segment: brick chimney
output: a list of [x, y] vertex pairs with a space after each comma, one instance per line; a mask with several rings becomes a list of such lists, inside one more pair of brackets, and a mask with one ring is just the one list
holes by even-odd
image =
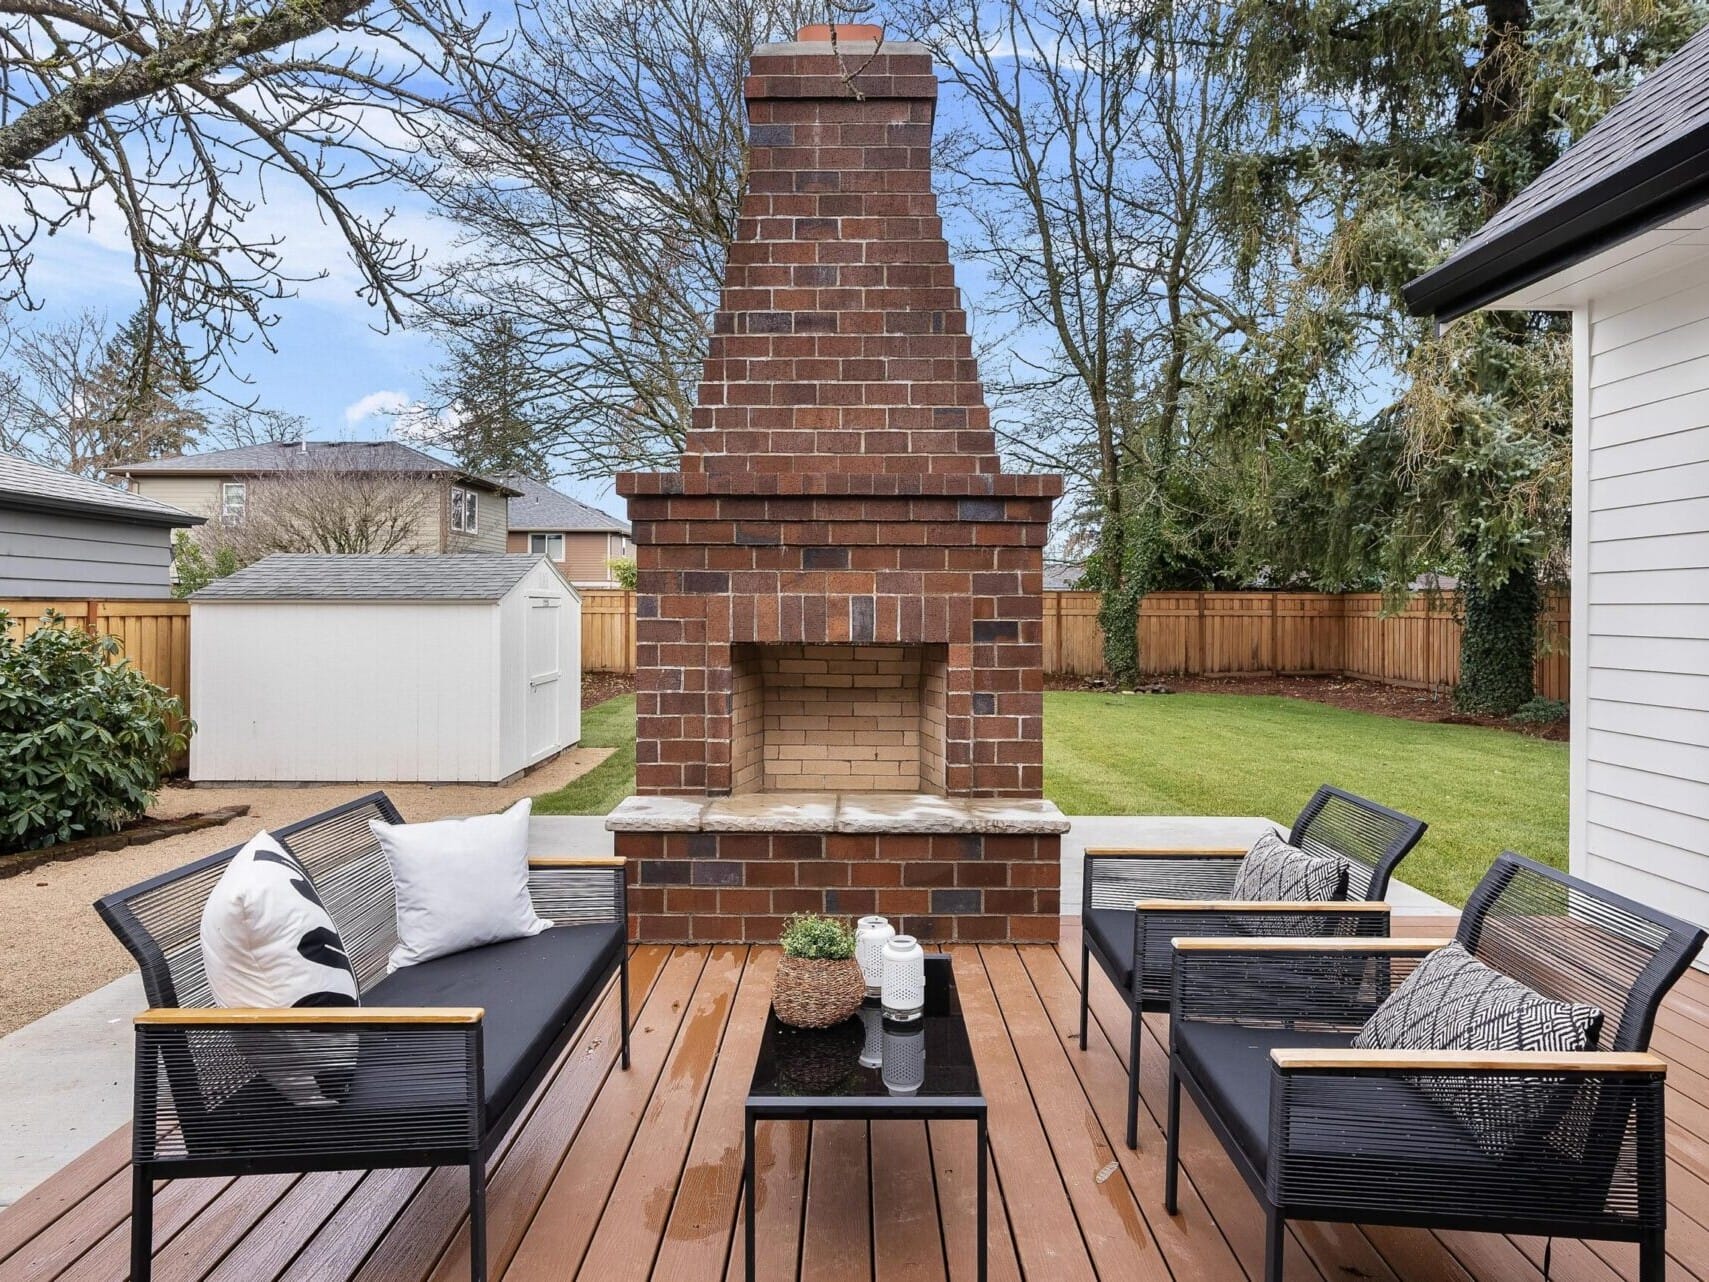
[[[755, 799], [741, 813], [763, 813], [763, 795], [834, 794], [831, 808], [871, 795], [1038, 799], [1042, 789], [1042, 555], [1060, 477], [1003, 474], [931, 183], [930, 143], [938, 82], [921, 45], [885, 41], [876, 27], [803, 28], [796, 40], [756, 50], [745, 87], [750, 127], [750, 170], [693, 419], [677, 473], [620, 475], [633, 523], [639, 573], [637, 787], [643, 797]], [[971, 889], [944, 910], [989, 914]], [[1055, 838], [1025, 856], [1054, 859]]]

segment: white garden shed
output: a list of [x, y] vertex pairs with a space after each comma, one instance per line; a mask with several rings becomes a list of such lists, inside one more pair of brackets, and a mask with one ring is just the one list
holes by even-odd
[[580, 597], [543, 555], [462, 555], [274, 555], [201, 589], [191, 599], [191, 676], [197, 728], [190, 745], [190, 778], [198, 782], [499, 782], [541, 762], [580, 739]]
[[1446, 323], [1481, 307], [1566, 312], [1572, 315], [1574, 379], [1572, 562], [1570, 858], [1573, 872], [1703, 925], [1709, 925], [1709, 34], [1701, 31], [1441, 265], [1407, 287], [1412, 309]]

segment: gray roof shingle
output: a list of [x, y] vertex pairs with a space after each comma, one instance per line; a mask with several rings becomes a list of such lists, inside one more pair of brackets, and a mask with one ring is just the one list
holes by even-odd
[[501, 598], [545, 557], [531, 554], [375, 554], [273, 554], [192, 594], [191, 601], [322, 600], [406, 601], [431, 600], [495, 601]]
[[549, 486], [519, 473], [511, 473], [504, 478], [507, 484], [521, 492], [521, 497], [512, 499], [508, 506], [509, 528], [514, 531], [563, 531], [567, 532], [604, 531], [631, 534], [631, 527], [627, 522], [561, 493]]
[[1405, 287], [1413, 311], [1451, 318], [1483, 303], [1462, 304], [1493, 287], [1510, 293], [1700, 203], [1709, 195], [1709, 30], [1707, 26], [1653, 72], [1569, 149], [1439, 265]]
[[112, 470], [121, 475], [256, 474], [295, 470], [309, 465], [352, 471], [411, 472], [464, 477], [504, 492], [512, 489], [503, 481], [471, 472], [396, 440], [336, 442], [312, 441], [255, 444], [124, 464]]
[[83, 477], [9, 455], [0, 455], [0, 501], [43, 510], [68, 512], [113, 519], [127, 519], [143, 523], [173, 527], [187, 527], [204, 523], [205, 519], [160, 502]]

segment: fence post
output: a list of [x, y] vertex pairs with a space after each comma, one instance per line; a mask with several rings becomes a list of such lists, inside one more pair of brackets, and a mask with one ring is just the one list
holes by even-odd
[[85, 629], [91, 635], [99, 635], [99, 616], [100, 602], [95, 599], [90, 599], [86, 601], [85, 620]]

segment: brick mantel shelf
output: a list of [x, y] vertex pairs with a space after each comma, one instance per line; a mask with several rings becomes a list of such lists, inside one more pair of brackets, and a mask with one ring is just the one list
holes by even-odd
[[[1036, 799], [1042, 795], [1042, 554], [1060, 477], [1003, 474], [932, 187], [929, 155], [937, 81], [923, 46], [874, 39], [872, 28], [806, 28], [797, 40], [756, 50], [747, 84], [751, 165], [699, 393], [678, 472], [619, 476], [634, 528], [638, 567], [637, 784], [640, 800], [802, 792]], [[696, 886], [689, 846], [710, 849], [720, 834], [666, 835], [624, 832], [619, 845], [682, 850], [689, 882], [639, 888], [647, 938], [749, 938], [770, 930], [783, 911], [841, 905], [848, 886], [802, 884], [806, 860], [791, 860], [790, 894], [751, 885]], [[957, 912], [1004, 926], [1040, 910], [1037, 886], [1011, 911], [988, 902], [999, 885], [960, 885], [952, 868], [945, 889], [979, 892], [907, 898], [936, 935]], [[893, 861], [899, 890], [907, 870], [878, 846], [856, 859], [830, 861], [875, 891]], [[759, 861], [717, 858], [717, 877], [747, 876]], [[821, 841], [861, 844], [854, 834], [807, 833]], [[1047, 833], [1032, 840], [1048, 860], [1058, 839]], [[983, 837], [953, 832], [964, 855]]]

